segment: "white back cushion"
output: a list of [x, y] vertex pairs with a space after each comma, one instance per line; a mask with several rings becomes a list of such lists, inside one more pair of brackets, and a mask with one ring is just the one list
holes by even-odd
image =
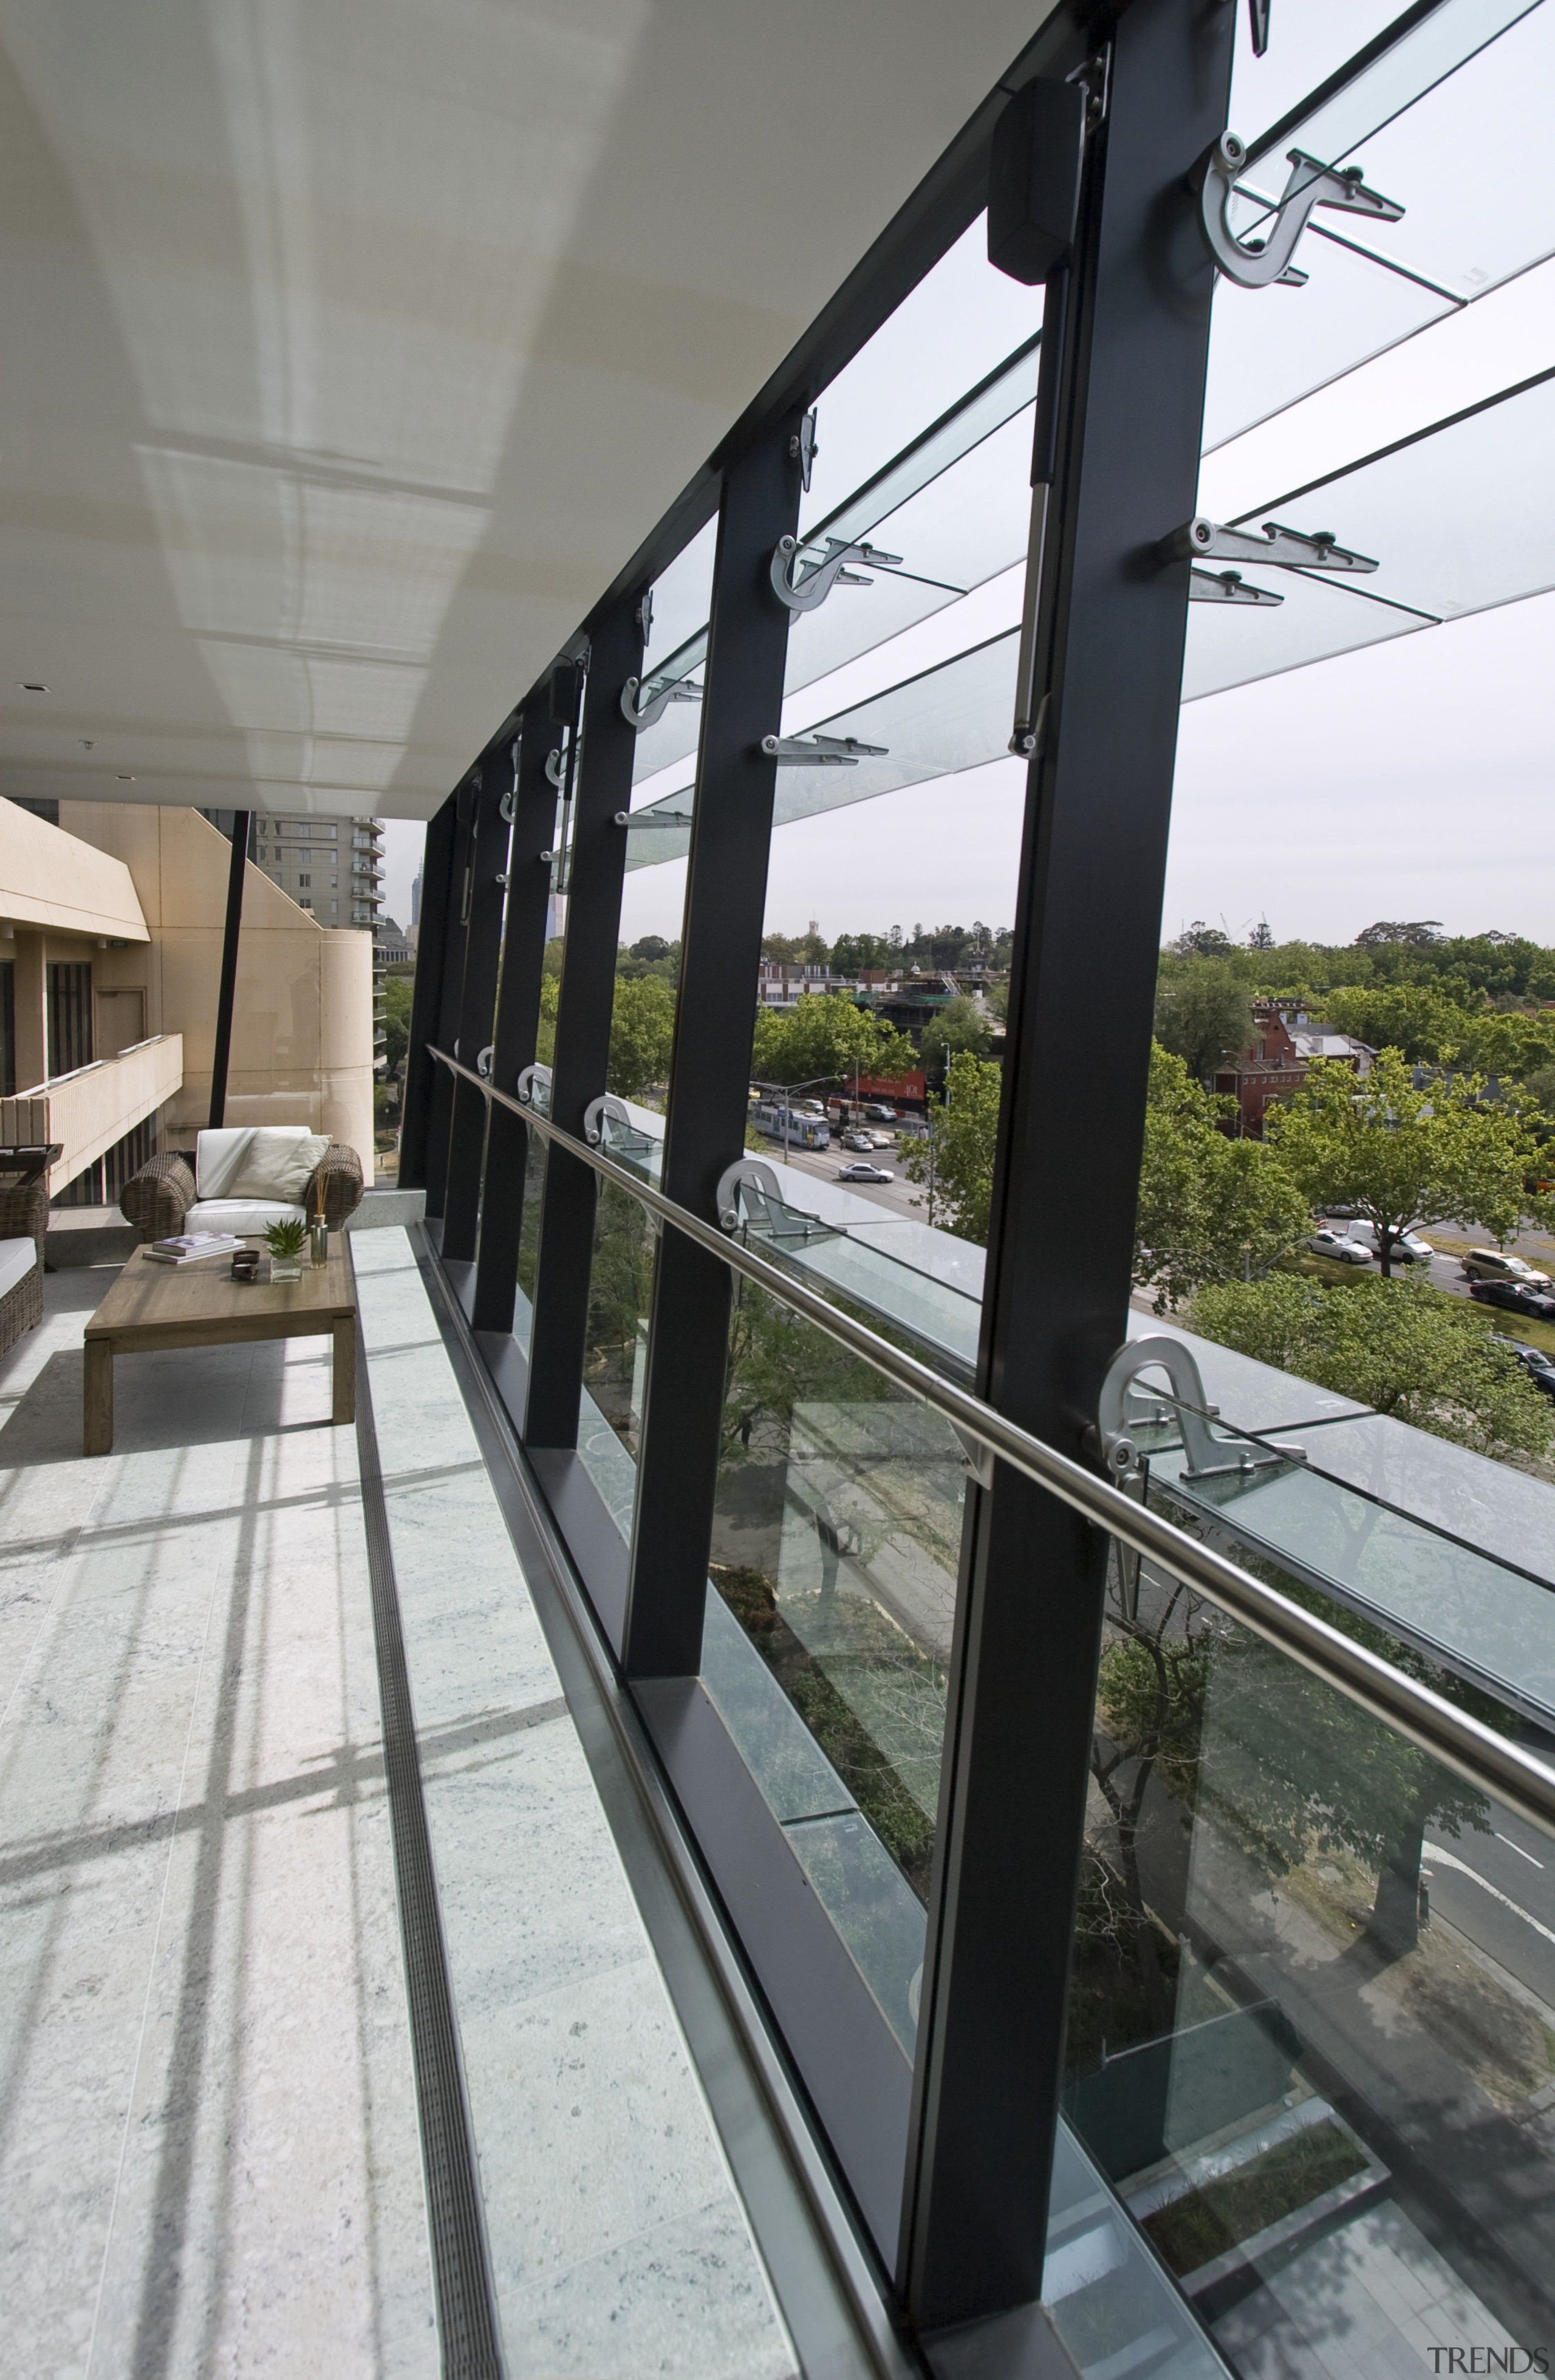
[[304, 1127], [282, 1126], [256, 1128], [229, 1188], [224, 1193], [201, 1193], [244, 1199], [277, 1200], [290, 1203], [300, 1200], [310, 1179], [330, 1145], [330, 1135], [312, 1134]]
[[201, 1198], [220, 1198], [228, 1195], [255, 1134], [254, 1127], [203, 1129], [197, 1135], [196, 1170], [197, 1196]]

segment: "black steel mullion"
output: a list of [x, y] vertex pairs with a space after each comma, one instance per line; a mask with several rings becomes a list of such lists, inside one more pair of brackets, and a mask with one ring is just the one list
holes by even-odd
[[223, 1127], [228, 1078], [243, 897], [251, 812], [242, 809], [234, 813], [213, 1064], [209, 1123], [212, 1129]]
[[[462, 987], [459, 1002], [457, 1054], [473, 1069], [492, 1036], [510, 831], [501, 808], [512, 784], [509, 748], [505, 743], [487, 751], [480, 767], [471, 840], [471, 887]], [[468, 1261], [475, 1256], [487, 1102], [472, 1085], [457, 1082], [451, 1118], [442, 1250], [444, 1258]]]
[[[1108, 1359], [1124, 1338], [1186, 613], [1186, 565], [1157, 566], [1154, 543], [1194, 512], [1213, 274], [1184, 181], [1225, 122], [1233, 19], [1194, 0], [1134, 0], [1114, 30], [1106, 121], [1094, 137], [1068, 310], [1067, 351], [1039, 632], [1038, 690], [1048, 697], [1044, 734], [1030, 765], [1002, 1121], [978, 1384], [987, 1401], [1039, 1437], [1078, 1458]], [[1106, 1538], [1024, 1476], [998, 1464], [991, 1488], [973, 1494], [964, 1547], [899, 2280], [921, 2333], [992, 2315], [1039, 2295], [1103, 1603]], [[1083, 1217], [1083, 1261], [1075, 1262], [1075, 1217]]]
[[[550, 852], [555, 838], [557, 795], [544, 765], [553, 739], [543, 699], [525, 708], [516, 743], [514, 817], [508, 863], [509, 885], [493, 1043], [492, 1081], [511, 1094], [520, 1071], [535, 1060], [551, 884]], [[488, 1123], [480, 1226], [472, 1319], [475, 1329], [506, 1332], [513, 1325], [528, 1135], [522, 1120], [511, 1109], [492, 1103]]]
[[[553, 1068], [552, 1113], [563, 1127], [581, 1138], [586, 1108], [606, 1087], [627, 834], [613, 820], [629, 807], [637, 736], [622, 712], [621, 697], [627, 676], [641, 676], [643, 643], [638, 599], [620, 601], [592, 639], [586, 685], [581, 763], [577, 773], [567, 879], [567, 914]], [[568, 1448], [577, 1444], [596, 1198], [595, 1174], [557, 1148], [548, 1157], [538, 1252], [524, 1438], [533, 1447]]]
[[[476, 789], [474, 780], [467, 780], [452, 797], [455, 818], [447, 900], [443, 969], [435, 995], [435, 1046], [452, 1054], [458, 1035], [471, 891]], [[447, 1186], [449, 1135], [454, 1106], [455, 1078], [443, 1067], [436, 1068], [430, 1106], [425, 1166], [425, 1202], [428, 1218], [443, 1217]]]
[[[781, 537], [796, 533], [802, 481], [793, 442], [796, 414], [729, 469], [720, 510], [662, 1186], [667, 1197], [714, 1222], [719, 1174], [743, 1149], [777, 763], [760, 750], [762, 738], [780, 729], [789, 614], [772, 590], [769, 565]], [[721, 1263], [678, 1233], [662, 1234], [655, 1270], [644, 1387], [631, 1569], [622, 1659], [629, 1676], [691, 1675], [699, 1665], [727, 1356], [731, 1276]]]
[[443, 1072], [428, 1054], [426, 1043], [435, 1036], [449, 934], [448, 903], [456, 829], [456, 802], [451, 795], [429, 823], [425, 843], [411, 1015], [403, 1098], [398, 1180], [402, 1187], [423, 1187], [427, 1177], [428, 1139], [434, 1076]]

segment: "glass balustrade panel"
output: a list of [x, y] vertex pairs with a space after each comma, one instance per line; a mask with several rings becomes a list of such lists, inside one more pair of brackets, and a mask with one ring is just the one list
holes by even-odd
[[[1091, 1790], [1066, 2041], [1065, 2112], [1087, 2152], [1228, 2363], [1239, 2374], [1396, 2368], [1450, 2351], [1499, 2355], [1547, 2342], [1551, 2329], [1550, 2147], [1542, 2119], [1555, 2079], [1555, 1844], [1156, 1567], [1114, 1549], [1096, 1710]], [[1495, 1718], [1496, 1706], [1344, 1614], [1347, 1629], [1478, 1715]]]

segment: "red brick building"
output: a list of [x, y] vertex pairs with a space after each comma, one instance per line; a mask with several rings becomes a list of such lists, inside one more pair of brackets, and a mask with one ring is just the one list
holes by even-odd
[[1212, 1080], [1215, 1091], [1236, 1099], [1237, 1113], [1225, 1119], [1222, 1128], [1233, 1137], [1262, 1138], [1265, 1111], [1301, 1087], [1312, 1060], [1319, 1057], [1347, 1062], [1363, 1079], [1369, 1073], [1376, 1052], [1355, 1037], [1328, 1030], [1296, 1002], [1261, 1002], [1255, 1004], [1253, 1036], [1245, 1049], [1219, 1070]]

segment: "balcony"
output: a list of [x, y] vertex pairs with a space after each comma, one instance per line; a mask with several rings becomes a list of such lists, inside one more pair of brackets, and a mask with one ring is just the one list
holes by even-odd
[[181, 1089], [183, 1079], [183, 1042], [181, 1034], [155, 1036], [105, 1061], [99, 1061], [10, 1099], [0, 1099], [0, 1142], [12, 1146], [62, 1143], [62, 1154], [48, 1174], [50, 1195], [56, 1194]]
[[[51, 1275], [44, 1322], [0, 1360], [0, 1476], [13, 1584], [3, 1719], [6, 1973], [0, 2046], [12, 2082], [6, 2133], [12, 2239], [1, 2252], [10, 2370], [31, 2374], [79, 2363], [93, 2319], [113, 2348], [102, 2369], [172, 2372], [255, 2368], [289, 2344], [299, 2372], [434, 2374], [439, 2324], [537, 2349], [507, 2368], [634, 2375], [644, 2338], [699, 2342], [680, 2370], [788, 2380], [796, 2362], [662, 1976], [666, 1907], [645, 1919], [605, 1810], [634, 1791], [616, 1754], [594, 1767], [610, 1720], [515, 1546], [435, 1300], [403, 1228], [358, 1229], [350, 1235], [361, 1322], [357, 1426], [332, 1427], [328, 1341], [175, 1350], [119, 1360], [113, 1453], [80, 1455], [82, 1327], [112, 1273]], [[479, 2170], [482, 2240], [459, 2241], [459, 2206]], [[492, 2301], [470, 2285], [470, 2256], [489, 2249]], [[433, 2281], [428, 2232], [456, 2244]]]

